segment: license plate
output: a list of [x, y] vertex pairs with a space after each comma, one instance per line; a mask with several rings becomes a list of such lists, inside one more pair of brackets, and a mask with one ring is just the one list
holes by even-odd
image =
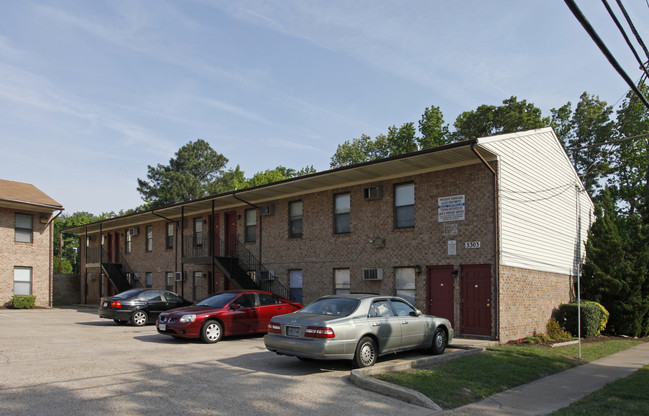
[[287, 326], [286, 329], [286, 336], [291, 337], [299, 337], [300, 333], [300, 327]]
[[166, 324], [161, 324], [163, 323], [159, 324], [159, 330], [164, 331], [166, 330]]

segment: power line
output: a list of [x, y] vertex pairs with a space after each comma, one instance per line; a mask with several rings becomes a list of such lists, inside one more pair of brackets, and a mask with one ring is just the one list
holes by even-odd
[[611, 64], [618, 73], [625, 81], [647, 108], [649, 110], [649, 102], [643, 95], [614, 57], [576, 4], [574, 0], [563, 0], [584, 28]]
[[626, 19], [628, 24], [636, 38], [637, 42], [639, 43], [648, 59], [649, 59], [649, 51], [645, 45], [641, 37], [637, 31], [635, 27], [621, 1], [622, 0], [616, 0], [618, 5]]
[[[611, 8], [607, 0], [602, 0], [603, 3], [609, 14], [618, 28], [619, 30], [640, 66], [640, 67], [649, 78], [649, 72], [645, 66], [642, 60], [638, 54], [635, 48], [631, 42], [624, 29]], [[639, 36], [636, 31], [636, 38], [637, 38], [644, 48], [644, 44]], [[627, 21], [631, 27], [633, 22], [630, 22], [630, 18], [627, 18]], [[618, 0], [618, 4], [621, 8], [623, 7]], [[622, 12], [627, 16], [627, 13]], [[631, 29], [634, 30], [635, 28]], [[646, 53], [646, 47], [645, 50]]]

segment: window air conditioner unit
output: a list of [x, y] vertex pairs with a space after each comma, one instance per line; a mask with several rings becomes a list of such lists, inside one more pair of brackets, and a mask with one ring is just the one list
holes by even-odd
[[363, 279], [366, 280], [383, 280], [383, 269], [381, 268], [366, 268], [368, 269], [363, 269]]
[[383, 196], [383, 187], [381, 186], [375, 186], [373, 187], [368, 187], [363, 189], [363, 195], [364, 199], [369, 200], [377, 200], [382, 198]]
[[175, 281], [177, 282], [186, 281], [186, 272], [175, 272]]
[[270, 215], [274, 214], [274, 205], [272, 204], [267, 204], [269, 205], [260, 206], [260, 215]]
[[128, 232], [129, 232], [129, 235], [134, 236], [140, 235], [139, 234], [140, 230], [139, 227], [132, 227], [134, 228], [130, 228]]

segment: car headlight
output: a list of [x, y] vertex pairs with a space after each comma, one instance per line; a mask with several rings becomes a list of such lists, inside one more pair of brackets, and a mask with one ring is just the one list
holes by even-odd
[[182, 316], [179, 321], [180, 323], [195, 322], [196, 316], [195, 314], [188, 314]]

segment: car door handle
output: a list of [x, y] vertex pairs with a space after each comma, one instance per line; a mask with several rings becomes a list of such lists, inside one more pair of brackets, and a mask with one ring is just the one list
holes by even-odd
[[402, 325], [403, 323], [404, 325], [409, 323], [409, 321], [402, 321]]
[[370, 326], [374, 327], [378, 327], [382, 324], [378, 323], [374, 323]]

